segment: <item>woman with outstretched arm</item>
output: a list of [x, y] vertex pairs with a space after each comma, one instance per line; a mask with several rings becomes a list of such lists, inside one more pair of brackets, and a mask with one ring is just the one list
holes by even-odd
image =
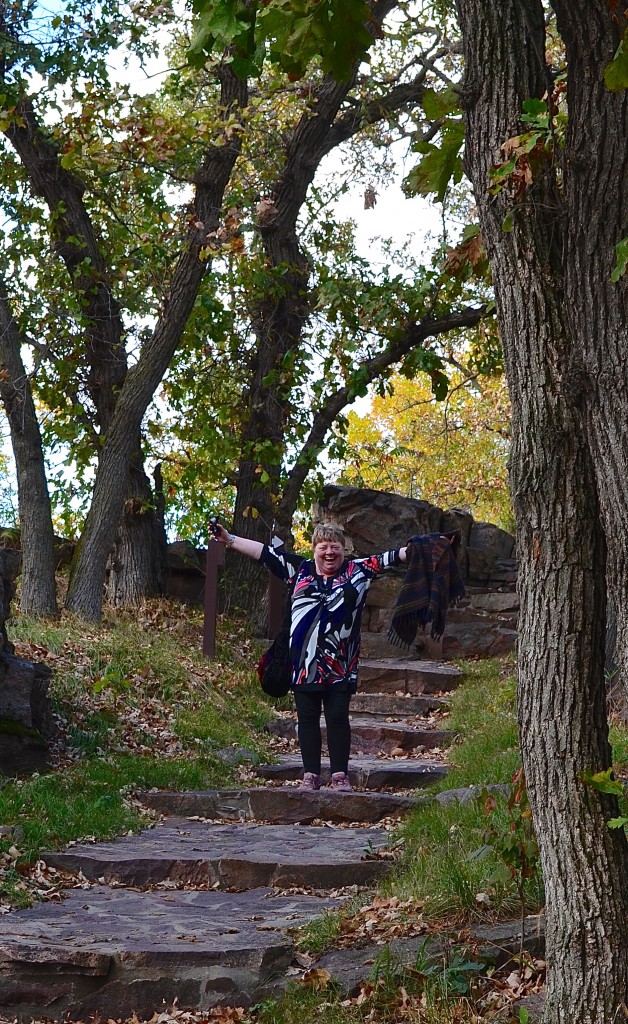
[[321, 785], [321, 711], [325, 716], [331, 775], [331, 789], [351, 790], [348, 773], [351, 738], [349, 708], [352, 694], [356, 692], [358, 675], [361, 619], [368, 589], [375, 578], [384, 572], [406, 561], [406, 547], [362, 558], [346, 558], [344, 533], [335, 523], [316, 525], [312, 538], [313, 558], [300, 557], [253, 540], [233, 535], [218, 525], [211, 530], [215, 539], [235, 551], [261, 562], [273, 573], [293, 586], [291, 609], [290, 651], [292, 667], [292, 684], [298, 719], [298, 737], [304, 771], [302, 788], [318, 790]]

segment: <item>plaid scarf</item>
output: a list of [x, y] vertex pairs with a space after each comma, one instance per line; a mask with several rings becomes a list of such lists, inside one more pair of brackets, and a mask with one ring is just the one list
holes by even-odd
[[456, 559], [456, 552], [461, 539], [460, 530], [447, 534], [435, 533], [411, 537], [407, 543], [408, 565], [403, 584], [397, 599], [388, 636], [390, 643], [408, 648], [414, 641], [419, 626], [425, 627], [427, 623], [432, 622], [431, 637], [438, 640], [444, 632], [447, 608], [458, 603], [464, 595], [464, 588]]

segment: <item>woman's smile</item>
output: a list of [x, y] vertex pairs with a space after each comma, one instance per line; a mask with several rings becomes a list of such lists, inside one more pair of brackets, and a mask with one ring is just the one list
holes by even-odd
[[314, 559], [317, 573], [324, 576], [331, 576], [335, 575], [342, 565], [345, 557], [344, 547], [340, 543], [333, 541], [321, 541], [314, 547]]

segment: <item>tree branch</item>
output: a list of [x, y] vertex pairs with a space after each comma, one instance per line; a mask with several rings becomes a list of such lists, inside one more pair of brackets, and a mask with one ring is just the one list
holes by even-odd
[[43, 198], [50, 212], [54, 249], [65, 265], [84, 310], [87, 357], [89, 364], [88, 389], [96, 411], [96, 420], [102, 431], [106, 431], [113, 414], [117, 390], [123, 382], [127, 368], [126, 352], [122, 340], [122, 325], [119, 305], [114, 295], [106, 261], [100, 248], [92, 222], [83, 201], [86, 186], [78, 176], [62, 166], [59, 152], [38, 122], [30, 99], [22, 97], [16, 107], [16, 116], [5, 133], [19, 157], [28, 175], [33, 192]]
[[[429, 319], [408, 325], [402, 335], [385, 350], [377, 355], [361, 363], [360, 367], [369, 384], [386, 369], [398, 362], [413, 349], [424, 344], [428, 338], [442, 335], [451, 331], [475, 326], [488, 315], [486, 305], [474, 308], [470, 307], [437, 319]], [[311, 467], [311, 460], [323, 448], [326, 435], [340, 413], [351, 401], [351, 387], [347, 384], [328, 396], [321, 407], [314, 415], [311, 430], [288, 477], [278, 512], [278, 517], [282, 522], [291, 519], [300, 492]]]

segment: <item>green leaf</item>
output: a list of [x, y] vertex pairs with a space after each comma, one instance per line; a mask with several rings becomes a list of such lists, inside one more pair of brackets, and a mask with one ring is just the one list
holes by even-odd
[[438, 201], [442, 202], [450, 182], [457, 183], [462, 179], [462, 163], [460, 152], [464, 139], [464, 128], [461, 121], [451, 121], [444, 129], [440, 146], [432, 146], [419, 163], [408, 175], [403, 184], [404, 193], [411, 195], [415, 194], [426, 195], [435, 194]]
[[439, 401], [444, 400], [447, 396], [449, 389], [449, 381], [446, 375], [441, 370], [436, 370], [431, 373], [431, 379], [432, 391], [435, 397]]
[[523, 113], [520, 120], [525, 123], [538, 123], [541, 121], [547, 122], [548, 114], [548, 110], [547, 101], [535, 98], [531, 98], [524, 101], [522, 105], [523, 109]]
[[502, 231], [507, 233], [512, 231], [514, 226], [514, 211], [510, 210], [503, 219], [502, 224]]
[[609, 828], [614, 829], [625, 827], [628, 827], [628, 817], [622, 816], [616, 818], [612, 818], [608, 820], [607, 824]]
[[628, 266], [628, 237], [621, 240], [615, 247], [616, 261], [610, 279], [612, 283], [617, 283], [622, 276], [626, 273]]
[[223, 48], [237, 43], [240, 58], [248, 56], [255, 50], [255, 44], [250, 17], [246, 18], [246, 8], [237, 0], [230, 3], [221, 3], [211, 2], [204, 5], [194, 24], [194, 33], [188, 51], [188, 59], [195, 64], [218, 45]]
[[457, 93], [451, 88], [447, 88], [438, 92], [433, 89], [426, 89], [422, 98], [422, 104], [426, 117], [431, 120], [438, 120], [459, 110], [459, 105]]
[[309, 33], [311, 32], [313, 16], [310, 15], [296, 20], [293, 24], [293, 28], [287, 40], [287, 47], [291, 58], [298, 60], [299, 51], [308, 52]]
[[587, 771], [579, 773], [579, 778], [586, 784], [590, 786], [599, 792], [620, 796], [623, 795], [623, 785], [619, 780], [612, 778], [614, 769], [610, 769], [593, 774]]
[[628, 28], [624, 34], [612, 61], [607, 66], [604, 71], [604, 78], [606, 86], [611, 92], [617, 92], [622, 91], [628, 88]]

